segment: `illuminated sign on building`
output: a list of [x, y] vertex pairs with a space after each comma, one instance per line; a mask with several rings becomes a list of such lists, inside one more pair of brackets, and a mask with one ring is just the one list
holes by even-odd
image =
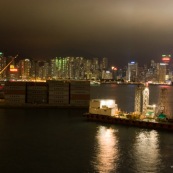
[[16, 68], [12, 68], [11, 67], [10, 72], [18, 72], [18, 69]]
[[169, 63], [171, 59], [171, 55], [162, 55], [162, 61], [165, 63]]
[[166, 63], [160, 63], [160, 65], [169, 65]]

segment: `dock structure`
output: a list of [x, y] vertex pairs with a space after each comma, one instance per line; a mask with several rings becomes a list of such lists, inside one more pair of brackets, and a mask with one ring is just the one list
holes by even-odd
[[145, 87], [139, 86], [136, 88], [135, 93], [135, 111], [129, 113], [121, 111], [118, 110], [118, 107], [115, 101], [116, 100], [112, 100], [106, 99], [108, 100], [98, 99], [93, 99], [90, 101], [89, 112], [84, 114], [84, 115], [88, 120], [101, 122], [106, 123], [119, 124], [144, 128], [173, 131], [173, 119], [172, 119], [166, 115], [170, 114], [166, 114], [168, 111], [167, 106], [167, 90], [166, 88], [162, 88], [160, 92], [159, 101], [159, 114], [156, 114], [156, 105], [149, 105], [149, 89], [147, 85]]

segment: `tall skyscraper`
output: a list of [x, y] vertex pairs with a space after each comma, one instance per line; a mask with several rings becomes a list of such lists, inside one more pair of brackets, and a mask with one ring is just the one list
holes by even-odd
[[30, 78], [31, 66], [31, 61], [28, 59], [23, 59], [25, 60], [20, 60], [19, 63], [19, 69], [20, 73], [19, 74], [21, 79], [29, 79]]
[[171, 55], [162, 55], [162, 62], [168, 64], [170, 63], [171, 59]]
[[99, 69], [99, 62], [98, 58], [93, 58], [93, 64], [92, 62], [93, 69], [94, 71]]
[[102, 68], [103, 70], [107, 70], [108, 66], [108, 58], [104, 57], [102, 60]]
[[126, 80], [132, 82], [137, 82], [138, 80], [138, 63], [134, 62], [130, 62], [129, 64], [128, 62], [128, 67], [126, 75]]
[[159, 83], [165, 83], [166, 71], [167, 64], [163, 63], [157, 63], [157, 79]]

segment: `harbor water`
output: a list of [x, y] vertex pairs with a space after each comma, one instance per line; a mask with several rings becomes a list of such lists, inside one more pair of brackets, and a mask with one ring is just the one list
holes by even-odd
[[[12, 173], [16, 172], [21, 173], [80, 173], [169, 173], [173, 172], [173, 136], [172, 132], [162, 131], [132, 127], [128, 127], [121, 125], [113, 125], [96, 122], [89, 122], [82, 116], [88, 109], [38, 109], [0, 109], [0, 173]], [[104, 84], [99, 86], [91, 86], [91, 98], [115, 99], [120, 109], [131, 113], [134, 109], [134, 101], [135, 85], [126, 85]], [[150, 86], [150, 104], [157, 104], [160, 88], [163, 86]], [[170, 112], [173, 112], [173, 86], [167, 86], [168, 92], [168, 105]]]

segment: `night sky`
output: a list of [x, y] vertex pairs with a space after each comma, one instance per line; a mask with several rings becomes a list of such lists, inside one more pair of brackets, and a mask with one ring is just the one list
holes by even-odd
[[6, 56], [19, 54], [19, 57], [26, 58], [51, 58], [63, 56], [82, 56], [87, 58], [96, 57], [100, 58], [107, 57], [112, 64], [119, 66], [126, 65], [129, 61], [134, 60], [142, 64], [148, 62], [152, 59], [159, 62], [162, 54], [173, 54], [173, 0], [0, 0], [0, 51], [5, 53]]

